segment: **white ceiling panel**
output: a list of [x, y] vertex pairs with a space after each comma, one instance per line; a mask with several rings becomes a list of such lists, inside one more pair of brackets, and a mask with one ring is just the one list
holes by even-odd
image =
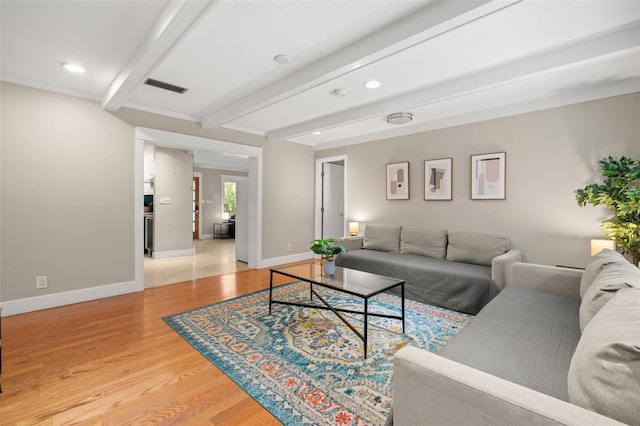
[[[102, 100], [105, 109], [112, 110], [125, 106], [200, 122], [203, 127], [228, 127], [266, 136], [266, 140], [289, 140], [322, 148], [366, 141], [637, 91], [640, 68], [640, 0], [461, 0], [457, 1], [339, 0], [173, 0], [1, 1], [0, 5], [1, 79], [7, 81]], [[141, 84], [148, 77], [187, 88], [186, 94], [177, 94]], [[393, 127], [384, 120], [388, 114], [403, 111], [415, 114], [412, 123]], [[66, 61], [85, 66], [85, 74], [72, 75], [59, 66]], [[287, 64], [278, 64], [272, 58], [280, 53], [291, 57]], [[383, 85], [373, 90], [362, 85], [372, 78]], [[220, 164], [221, 153], [198, 161]], [[336, 88], [346, 89], [346, 96], [340, 97], [330, 94]]]

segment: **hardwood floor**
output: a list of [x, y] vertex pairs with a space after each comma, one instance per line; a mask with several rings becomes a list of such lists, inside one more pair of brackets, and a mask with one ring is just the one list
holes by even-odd
[[269, 284], [269, 269], [245, 271], [148, 289], [142, 292], [2, 318], [2, 387], [4, 392], [0, 395], [0, 425], [50, 425], [73, 424], [102, 425], [153, 425], [160, 424], [201, 425], [205, 424], [228, 425], [275, 425], [281, 423], [165, 324], [161, 317], [267, 288]]

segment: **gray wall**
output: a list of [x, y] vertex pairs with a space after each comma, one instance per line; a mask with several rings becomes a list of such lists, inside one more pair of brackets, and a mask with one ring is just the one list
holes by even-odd
[[[134, 127], [104, 112], [100, 103], [2, 82], [1, 87], [1, 245], [0, 300], [7, 301], [130, 281], [134, 281], [134, 146]], [[48, 275], [48, 289], [35, 290], [35, 277]]]
[[[263, 234], [262, 257], [268, 259], [298, 253], [309, 253], [309, 242], [313, 239], [314, 227], [314, 153], [313, 148], [308, 146], [289, 142], [270, 142], [265, 147], [263, 155]], [[287, 245], [291, 245], [291, 252], [287, 251]]]
[[[155, 157], [154, 224], [154, 258], [158, 252], [190, 250], [193, 246], [192, 219], [192, 203], [193, 155], [187, 151], [159, 147], [155, 147]], [[163, 205], [161, 201], [164, 198], [171, 198], [171, 205]]]
[[[606, 209], [589, 206], [580, 208], [575, 202], [574, 191], [599, 177], [597, 161], [607, 155], [640, 157], [640, 94], [636, 93], [547, 110], [330, 150], [317, 151], [317, 158], [348, 154], [348, 220], [356, 219], [366, 223], [403, 225], [502, 233], [511, 238], [513, 245], [522, 249], [527, 261], [555, 265], [584, 266], [589, 259], [589, 238], [602, 238], [598, 224], [608, 217]], [[507, 200], [470, 201], [470, 155], [506, 151]], [[453, 157], [453, 201], [424, 201], [424, 160]], [[410, 201], [385, 201], [385, 164], [399, 161], [410, 161]]]
[[[202, 189], [201, 196], [202, 202], [200, 206], [200, 215], [202, 223], [202, 227], [200, 231], [201, 236], [213, 234], [213, 223], [217, 223], [222, 222], [222, 205], [223, 201], [222, 190], [222, 175], [237, 176], [248, 176], [248, 173], [242, 172], [223, 170], [204, 168], [195, 168], [194, 171], [202, 173], [202, 178], [201, 185]], [[212, 202], [205, 203], [204, 200], [208, 200]]]

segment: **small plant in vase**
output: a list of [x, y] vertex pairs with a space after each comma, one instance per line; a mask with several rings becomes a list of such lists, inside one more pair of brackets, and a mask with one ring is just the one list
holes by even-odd
[[322, 256], [323, 258], [323, 270], [326, 275], [333, 275], [335, 272], [335, 256], [346, 251], [344, 247], [335, 244], [335, 238], [329, 238], [327, 239], [318, 239], [311, 241], [311, 251]]

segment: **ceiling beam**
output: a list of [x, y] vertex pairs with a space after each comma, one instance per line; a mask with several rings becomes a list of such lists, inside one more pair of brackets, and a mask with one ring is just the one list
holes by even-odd
[[484, 0], [477, 1], [439, 1], [428, 5], [407, 17], [363, 38], [339, 51], [327, 56], [279, 81], [269, 85], [247, 96], [221, 107], [205, 113], [201, 121], [203, 127], [210, 128], [219, 127], [239, 118], [262, 109], [314, 87], [380, 60], [443, 33], [519, 2], [523, 0], [512, 0], [496, 2]]
[[298, 136], [376, 117], [385, 116], [392, 112], [405, 111], [455, 97], [465, 95], [521, 80], [558, 72], [571, 67], [582, 67], [602, 61], [631, 54], [640, 55], [640, 22], [636, 21], [613, 32], [609, 32], [598, 37], [588, 39], [492, 68], [474, 74], [427, 86], [409, 93], [391, 97], [360, 107], [355, 107], [284, 127], [268, 131], [266, 135], [268, 141], [284, 140]]
[[195, 26], [199, 21], [219, 0], [193, 1], [183, 0], [169, 2], [156, 22], [138, 48], [128, 64], [120, 73], [112, 83], [101, 104], [105, 110], [114, 111], [120, 108], [131, 94], [174, 48]]

